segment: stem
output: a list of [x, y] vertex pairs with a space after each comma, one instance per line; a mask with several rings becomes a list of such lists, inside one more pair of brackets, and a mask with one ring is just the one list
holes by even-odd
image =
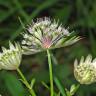
[[32, 96], [36, 96], [35, 92], [34, 91], [31, 87], [29, 83], [28, 82], [19, 68], [17, 68], [17, 71], [21, 77], [23, 82], [28, 89], [30, 93]]
[[54, 90], [53, 87], [53, 80], [52, 69], [52, 65], [51, 58], [49, 50], [47, 50], [48, 60], [49, 68], [50, 80], [50, 88], [51, 96], [53, 96], [54, 91], [53, 93]]

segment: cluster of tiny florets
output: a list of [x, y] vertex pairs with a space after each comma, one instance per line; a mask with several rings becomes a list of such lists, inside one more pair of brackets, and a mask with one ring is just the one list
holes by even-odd
[[48, 18], [44, 17], [46, 18], [41, 18], [37, 19], [37, 21], [36, 22], [32, 22], [32, 24], [28, 26], [27, 30], [28, 31], [23, 33], [22, 47], [24, 51], [25, 54], [34, 54], [34, 53], [42, 51], [47, 49], [50, 48], [50, 49], [57, 48], [65, 46], [67, 46], [74, 43], [80, 39], [76, 36], [71, 36], [71, 33], [61, 25], [59, 25], [55, 20], [53, 21], [49, 19], [51, 18]]
[[89, 54], [85, 60], [84, 61], [84, 57], [82, 57], [79, 64], [78, 63], [77, 59], [76, 61], [75, 59], [74, 68], [74, 73], [75, 77], [77, 80], [78, 81], [82, 84], [90, 84], [96, 82], [96, 60], [95, 58], [92, 62], [92, 56], [90, 55]]
[[11, 48], [7, 49], [4, 47], [2, 47], [2, 51], [4, 52], [0, 53], [0, 69], [12, 70], [16, 70], [19, 66], [21, 62], [22, 55], [22, 51], [20, 45], [17, 43], [15, 43], [15, 47], [10, 41], [9, 43], [9, 47]]

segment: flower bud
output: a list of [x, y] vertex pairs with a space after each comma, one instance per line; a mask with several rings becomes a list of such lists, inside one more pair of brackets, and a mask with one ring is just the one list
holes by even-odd
[[10, 49], [5, 49], [7, 48], [2, 47], [2, 51], [4, 52], [0, 53], [0, 69], [11, 70], [16, 70], [19, 66], [21, 62], [22, 54], [21, 48], [19, 44], [17, 43], [15, 43], [15, 47], [10, 41], [9, 43]]
[[92, 60], [92, 56], [90, 55], [89, 54], [85, 60], [84, 61], [84, 57], [82, 57], [79, 64], [78, 63], [77, 59], [76, 61], [75, 59], [74, 66], [74, 74], [77, 81], [81, 83], [79, 84], [90, 84], [96, 82], [96, 59]]

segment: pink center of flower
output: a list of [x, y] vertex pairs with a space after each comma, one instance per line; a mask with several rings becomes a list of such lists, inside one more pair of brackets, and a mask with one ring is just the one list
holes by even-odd
[[42, 44], [44, 48], [50, 48], [51, 44], [51, 40], [50, 37], [43, 37], [42, 40]]

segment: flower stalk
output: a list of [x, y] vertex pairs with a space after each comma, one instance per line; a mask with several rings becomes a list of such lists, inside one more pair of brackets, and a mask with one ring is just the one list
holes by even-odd
[[47, 49], [48, 60], [49, 68], [50, 81], [50, 91], [51, 95], [49, 96], [53, 96], [54, 91], [53, 84], [53, 80], [52, 67], [51, 56], [49, 50]]
[[32, 96], [36, 96], [35, 92], [34, 91], [28, 82], [23, 74], [19, 68], [18, 67], [17, 71], [21, 77], [22, 79], [22, 81], [28, 89], [30, 93]]

